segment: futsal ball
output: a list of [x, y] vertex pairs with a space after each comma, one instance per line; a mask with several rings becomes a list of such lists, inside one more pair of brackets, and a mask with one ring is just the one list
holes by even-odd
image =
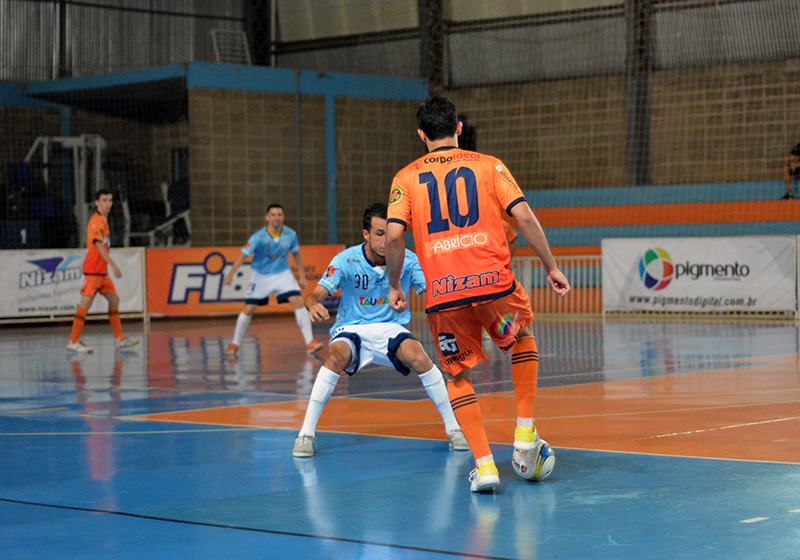
[[526, 480], [539, 481], [544, 479], [550, 475], [555, 465], [555, 455], [551, 447], [544, 440], [538, 450], [525, 451], [514, 449], [512, 456], [512, 465], [516, 473], [522, 478]]

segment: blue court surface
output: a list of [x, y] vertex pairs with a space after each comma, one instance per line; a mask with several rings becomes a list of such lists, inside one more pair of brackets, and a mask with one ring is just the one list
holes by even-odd
[[[300, 423], [290, 429], [153, 420], [154, 414], [273, 404], [294, 408], [301, 419], [319, 361], [307, 356], [291, 317], [254, 319], [238, 361], [222, 355], [233, 329], [233, 319], [154, 322], [146, 332], [142, 323], [125, 323], [126, 335], [141, 343], [129, 352], [115, 351], [107, 323], [87, 324], [84, 340], [96, 353], [77, 356], [65, 350], [69, 326], [0, 328], [0, 559], [210, 559], [214, 558], [417, 559], [481, 558], [504, 559], [800, 559], [800, 369], [796, 323], [672, 323], [539, 320], [536, 330], [541, 360], [538, 406], [564, 391], [589, 387], [612, 400], [619, 386], [643, 386], [641, 397], [611, 418], [615, 433], [652, 432], [655, 443], [684, 437], [662, 432], [633, 410], [665, 389], [657, 381], [732, 374], [739, 384], [753, 383], [774, 399], [767, 407], [753, 402], [759, 391], [747, 390], [749, 402], [734, 412], [740, 422], [696, 427], [688, 452], [640, 453], [610, 451], [592, 443], [602, 419], [571, 398], [569, 446], [559, 446], [558, 418], [538, 417], [540, 429], [558, 454], [553, 476], [539, 483], [523, 482], [510, 468], [511, 445], [492, 443], [503, 484], [494, 495], [469, 492], [470, 453], [451, 451], [443, 439], [371, 436], [369, 431], [317, 431], [318, 447], [313, 459], [294, 459], [290, 451]], [[425, 400], [419, 381], [378, 369], [342, 381], [334, 398], [366, 403]], [[479, 399], [510, 390], [510, 357], [492, 353], [482, 366], [476, 386]], [[730, 445], [732, 457], [740, 457], [738, 446], [763, 445], [762, 460], [704, 457], [697, 454], [697, 442], [715, 449]], [[719, 397], [697, 384], [680, 398], [693, 404], [681, 414], [687, 416]], [[412, 325], [432, 351], [424, 323]], [[315, 334], [325, 341], [328, 325], [316, 325]], [[484, 421], [491, 424], [495, 414], [484, 413]]]

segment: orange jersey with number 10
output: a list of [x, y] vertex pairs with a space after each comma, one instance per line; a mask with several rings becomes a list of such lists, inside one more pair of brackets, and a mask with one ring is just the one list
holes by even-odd
[[500, 211], [508, 211], [517, 204], [525, 201], [524, 195], [511, 174], [500, 160], [494, 157], [453, 147], [444, 147], [431, 152], [402, 169], [394, 178], [389, 202], [388, 222], [400, 223], [413, 231], [417, 255], [426, 278], [426, 312], [494, 299], [513, 292], [516, 279], [510, 269], [510, 256]]
[[83, 271], [85, 275], [106, 275], [108, 264], [102, 257], [95, 246], [95, 241], [101, 241], [108, 251], [110, 244], [110, 231], [107, 219], [97, 212], [95, 212], [90, 219], [87, 226], [87, 254], [83, 266]]

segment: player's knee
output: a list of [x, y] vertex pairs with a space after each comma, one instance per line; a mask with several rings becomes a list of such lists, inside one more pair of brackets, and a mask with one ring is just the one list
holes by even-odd
[[295, 310], [299, 309], [304, 307], [303, 299], [299, 296], [292, 296], [288, 298], [288, 302], [292, 305]]
[[334, 343], [329, 346], [328, 352], [328, 356], [325, 362], [325, 367], [330, 370], [339, 373], [350, 364], [351, 359], [351, 355], [348, 345], [341, 343]]
[[398, 349], [399, 358], [418, 373], [424, 373], [429, 371], [433, 368], [433, 363], [422, 346], [418, 341], [411, 339], [407, 339], [403, 341]]
[[119, 304], [119, 298], [117, 294], [109, 294], [105, 297], [107, 297], [108, 303], [110, 307], [117, 308]]
[[534, 337], [533, 323], [532, 323], [524, 327], [519, 330], [515, 338], [518, 340], [524, 338]]
[[256, 310], [256, 306], [254, 305], [248, 305], [250, 304], [244, 306], [243, 313], [247, 316], [253, 316]]

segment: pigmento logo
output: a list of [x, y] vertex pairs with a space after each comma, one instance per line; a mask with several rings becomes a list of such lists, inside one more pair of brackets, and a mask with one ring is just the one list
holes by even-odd
[[688, 260], [684, 263], [674, 263], [671, 257], [665, 250], [657, 248], [647, 250], [639, 261], [639, 275], [646, 288], [656, 291], [664, 289], [673, 279], [677, 281], [682, 277], [687, 277], [692, 280], [697, 280], [703, 277], [709, 277], [715, 280], [732, 280], [737, 281], [750, 275], [750, 267], [746, 264], [741, 264], [736, 261], [732, 263], [719, 264], [703, 263], [692, 263]]
[[654, 248], [646, 251], [639, 261], [639, 275], [646, 288], [656, 291], [664, 288], [673, 280], [674, 268], [671, 257], [665, 250], [658, 248]]

